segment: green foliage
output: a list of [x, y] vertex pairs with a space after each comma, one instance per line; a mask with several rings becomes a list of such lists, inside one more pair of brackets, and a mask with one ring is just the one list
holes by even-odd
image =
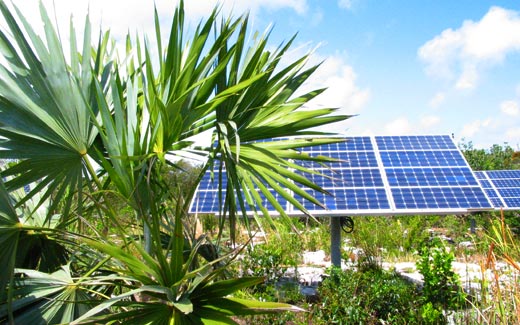
[[247, 249], [247, 253], [242, 262], [242, 269], [245, 274], [252, 273], [249, 275], [264, 277], [267, 282], [274, 283], [283, 276], [286, 271], [288, 266], [287, 262], [291, 262], [285, 258], [282, 247], [274, 245], [258, 244]]
[[416, 264], [416, 267], [423, 277], [423, 296], [426, 302], [432, 303], [434, 307], [441, 307], [445, 310], [452, 309], [459, 309], [465, 305], [466, 296], [460, 285], [459, 278], [452, 268], [452, 263], [455, 258], [454, 254], [448, 250], [439, 239], [435, 238], [422, 247], [420, 257]]
[[520, 166], [520, 162], [518, 158], [518, 154], [507, 144], [501, 145], [495, 144], [488, 149], [475, 149], [471, 141], [467, 143], [463, 142], [458, 145], [470, 166], [474, 170], [493, 170], [514, 169], [518, 169]]
[[330, 242], [331, 244], [330, 235], [330, 218], [325, 219], [320, 222], [313, 222], [307, 226], [300, 232], [305, 250], [308, 251], [315, 252], [313, 251], [323, 250], [325, 253], [330, 255]]
[[418, 296], [414, 286], [403, 279], [396, 273], [384, 271], [380, 269], [372, 269], [365, 272], [358, 272], [354, 270], [342, 270], [338, 268], [331, 268], [329, 272], [329, 277], [325, 279], [319, 289], [321, 303], [316, 304], [311, 311], [314, 320], [313, 324], [378, 324], [383, 323], [400, 324], [417, 323], [420, 317], [417, 313]]
[[431, 325], [435, 325], [442, 324], [446, 323], [446, 320], [444, 316], [443, 312], [441, 308], [434, 306], [433, 302], [428, 302], [422, 306], [421, 313], [421, 319], [423, 324]]
[[276, 232], [271, 233], [267, 242], [263, 243], [259, 243], [248, 247], [247, 252], [242, 262], [242, 269], [244, 273], [252, 273], [251, 275], [264, 277], [268, 283], [274, 283], [283, 277], [289, 267], [296, 269], [301, 262], [301, 255], [303, 248], [303, 244], [300, 235], [287, 229], [283, 225], [279, 224]]
[[[314, 128], [349, 117], [333, 115], [335, 109], [300, 110], [302, 106], [322, 93], [324, 89], [302, 93], [299, 89], [318, 66], [307, 66], [307, 54], [281, 66], [293, 40], [274, 49], [268, 45], [269, 31], [248, 44], [248, 15], [219, 19], [217, 8], [188, 35], [185, 26], [184, 2], [180, 1], [174, 13], [169, 35], [164, 41], [157, 12], [155, 16], [155, 43], [148, 37], [126, 38], [127, 57], [119, 58], [109, 32], [94, 37], [87, 17], [83, 34], [77, 37], [74, 26], [70, 26], [71, 40], [61, 40], [42, 3], [40, 9], [46, 37], [39, 36], [17, 8], [13, 9], [0, 0], [0, 10], [6, 24], [0, 31], [0, 134], [2, 145], [0, 159], [12, 159], [13, 163], [0, 173], [9, 180], [0, 182], [0, 260], [0, 322], [31, 321], [42, 323], [98, 323], [125, 322], [142, 324], [181, 323], [235, 323], [230, 316], [269, 313], [295, 309], [290, 305], [246, 300], [233, 297], [236, 292], [263, 282], [263, 278], [224, 278], [227, 261], [217, 254], [208, 263], [199, 258], [205, 241], [188, 235], [186, 229], [188, 205], [205, 171], [215, 165], [227, 171], [225, 180], [219, 172], [214, 181], [223, 201], [218, 237], [225, 222], [229, 223], [230, 237], [235, 239], [236, 219], [242, 217], [247, 225], [246, 206], [254, 207], [256, 217], [269, 217], [259, 190], [285, 218], [284, 208], [274, 200], [273, 189], [305, 212], [302, 204], [287, 194], [286, 188], [319, 205], [318, 201], [300, 188], [307, 187], [323, 191], [304, 176], [309, 171], [295, 162], [303, 160], [332, 161], [325, 157], [311, 157], [298, 152], [296, 148], [343, 141], [339, 138], [314, 137], [326, 134]], [[195, 147], [193, 138], [203, 132], [210, 132], [210, 145]], [[284, 253], [284, 263], [296, 265], [296, 242], [288, 237], [293, 255]], [[181, 159], [192, 154], [202, 156], [203, 166], [193, 167]], [[26, 196], [16, 198], [14, 192], [28, 184], [36, 184]], [[33, 212], [45, 207], [43, 218], [34, 223]], [[294, 140], [253, 142], [261, 140], [302, 136]], [[36, 202], [31, 210], [24, 207], [33, 198]], [[34, 247], [41, 249], [34, 258]], [[70, 51], [61, 46], [70, 43]]]

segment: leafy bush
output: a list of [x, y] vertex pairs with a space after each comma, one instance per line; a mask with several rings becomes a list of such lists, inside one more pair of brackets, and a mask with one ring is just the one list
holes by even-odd
[[400, 277], [397, 273], [376, 269], [372, 269], [362, 272], [351, 270], [344, 271], [338, 268], [331, 268], [329, 277], [324, 280], [319, 290], [321, 302], [312, 309], [313, 324], [329, 324], [333, 323], [348, 324], [377, 324], [385, 322], [396, 324], [418, 323], [420, 315], [416, 312], [418, 299], [415, 286]]
[[259, 244], [252, 247], [248, 248], [247, 253], [242, 262], [242, 268], [244, 273], [255, 276], [263, 276], [267, 282], [274, 282], [283, 276], [287, 269], [286, 260], [283, 254], [282, 248], [283, 247], [265, 244]]
[[435, 307], [442, 307], [444, 310], [461, 308], [465, 302], [465, 294], [460, 284], [458, 275], [452, 269], [452, 263], [455, 258], [454, 254], [449, 251], [439, 239], [435, 238], [421, 248], [421, 255], [419, 260], [416, 264], [418, 271], [423, 275], [423, 297], [426, 303], [430, 303]]

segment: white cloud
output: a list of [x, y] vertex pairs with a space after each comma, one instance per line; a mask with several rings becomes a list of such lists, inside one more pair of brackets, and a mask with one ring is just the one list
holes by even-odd
[[421, 129], [428, 129], [434, 126], [439, 124], [440, 120], [440, 118], [439, 116], [429, 115], [430, 116], [426, 116], [422, 117], [420, 121]]
[[338, 0], [338, 6], [343, 9], [347, 9], [347, 10], [351, 9], [352, 5], [352, 0]]
[[488, 119], [480, 120], [475, 120], [463, 126], [463, 127], [460, 133], [460, 137], [463, 138], [471, 138], [477, 134], [477, 133], [484, 134], [485, 134], [486, 130], [484, 129], [489, 128], [494, 128], [496, 125], [496, 121], [490, 118], [486, 118]]
[[461, 74], [456, 83], [455, 88], [461, 90], [467, 89], [471, 89], [475, 87], [477, 83], [478, 79], [478, 74], [476, 66], [472, 64], [467, 64], [463, 69], [462, 73]]
[[507, 54], [520, 52], [520, 17], [519, 12], [498, 7], [492, 7], [479, 22], [465, 21], [459, 29], [446, 29], [439, 35], [425, 43], [418, 51], [418, 55], [426, 64], [426, 70], [429, 75], [445, 78], [455, 79], [455, 86], [459, 89], [471, 89], [475, 87], [483, 68], [488, 67], [503, 61]]
[[435, 108], [436, 108], [442, 104], [445, 101], [446, 97], [445, 93], [441, 92], [439, 92], [434, 95], [434, 96], [430, 101], [429, 103], [430, 107]]
[[520, 115], [520, 111], [519, 106], [517, 102], [512, 100], [510, 100], [502, 102], [500, 106], [501, 112], [508, 116], [516, 116]]
[[410, 123], [408, 119], [404, 117], [400, 117], [388, 123], [384, 126], [384, 135], [403, 135], [410, 134], [412, 130], [411, 124]]
[[[97, 0], [81, 1], [59, 0], [42, 0], [50, 16], [54, 19], [54, 7], [56, 11], [56, 19], [63, 33], [68, 33], [69, 21], [72, 13], [76, 26], [82, 26], [88, 11], [95, 32], [100, 24], [106, 29], [110, 28], [113, 37], [121, 39], [125, 37], [128, 32], [134, 34], [138, 31], [154, 38], [154, 4], [157, 8], [160, 21], [166, 24], [163, 29], [169, 29], [170, 20], [178, 3], [178, 0]], [[202, 16], [208, 16], [219, 2], [222, 6], [222, 13], [226, 15], [232, 13], [236, 16], [249, 11], [253, 15], [261, 9], [273, 10], [290, 9], [300, 14], [306, 13], [308, 7], [306, 0], [253, 0], [249, 1], [229, 0], [210, 0], [206, 1], [185, 1], [186, 19], [197, 23]], [[39, 0], [16, 0], [15, 4], [19, 7], [26, 18], [33, 24], [39, 24], [40, 18], [38, 7]]]
[[250, 12], [255, 15], [259, 9], [276, 10], [287, 8], [294, 10], [297, 14], [303, 14], [307, 12], [308, 9], [307, 0], [251, 0], [247, 1], [239, 0], [207, 0], [205, 1], [185, 1], [186, 11], [195, 13], [201, 16], [210, 13], [217, 3], [221, 4], [224, 13], [228, 13], [241, 14], [245, 12]]
[[506, 142], [512, 146], [517, 146], [514, 148], [518, 150], [519, 141], [520, 137], [520, 127], [516, 127], [514, 128], [507, 129], [505, 134], [506, 136], [505, 142]]
[[325, 92], [309, 103], [309, 106], [328, 107], [336, 107], [340, 109], [340, 113], [350, 115], [359, 113], [368, 101], [370, 97], [370, 90], [366, 88], [360, 88], [356, 83], [357, 76], [352, 66], [346, 63], [342, 56], [338, 54], [328, 57], [323, 57], [316, 53], [311, 55], [309, 64], [315, 64], [324, 61], [321, 65], [301, 89], [306, 92], [314, 89], [326, 87], [329, 88]]

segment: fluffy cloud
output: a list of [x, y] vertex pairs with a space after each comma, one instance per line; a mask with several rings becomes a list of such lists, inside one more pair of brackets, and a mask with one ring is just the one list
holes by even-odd
[[407, 117], [402, 116], [395, 119], [387, 123], [382, 127], [382, 131], [377, 132], [377, 134], [392, 135], [424, 134], [431, 133], [432, 129], [439, 124], [441, 120], [439, 116], [431, 115], [421, 116], [418, 121], [412, 121]]
[[338, 0], [338, 6], [343, 9], [351, 9], [352, 5], [352, 0]]
[[404, 117], [400, 117], [388, 123], [384, 126], [384, 135], [402, 135], [411, 134], [412, 128], [410, 123], [408, 119]]
[[520, 51], [520, 17], [519, 12], [498, 7], [492, 7], [479, 22], [465, 21], [459, 29], [446, 29], [439, 35], [425, 43], [418, 51], [418, 55], [426, 64], [426, 70], [428, 74], [444, 78], [455, 79], [455, 87], [459, 89], [471, 89], [475, 87], [482, 69], [487, 66], [491, 66], [503, 61], [508, 54]]
[[438, 92], [438, 93], [434, 95], [434, 96], [430, 101], [429, 103], [430, 107], [435, 108], [436, 108], [442, 104], [445, 100], [446, 99], [446, 95], [442, 92]]
[[293, 10], [299, 14], [303, 14], [308, 10], [308, 6], [306, 0], [251, 0], [247, 1], [239, 0], [210, 0], [208, 1], [185, 1], [185, 6], [187, 11], [201, 15], [206, 15], [211, 12], [211, 11], [218, 2], [222, 5], [222, 10], [226, 13], [235, 13], [240, 14], [244, 12], [250, 12], [254, 13], [263, 8], [269, 10], [277, 10], [285, 8], [288, 8]]
[[422, 129], [429, 129], [433, 127], [434, 126], [438, 125], [440, 121], [440, 117], [439, 116], [429, 115], [427, 116], [423, 116], [420, 121], [421, 130]]
[[491, 119], [487, 119], [485, 120], [476, 120], [464, 125], [460, 133], [460, 137], [465, 138], [472, 138], [477, 132], [481, 131], [485, 128], [489, 127], [491, 124]]
[[508, 116], [515, 117], [513, 116], [518, 116], [520, 113], [520, 111], [519, 106], [517, 102], [512, 100], [510, 100], [502, 102], [500, 106], [501, 112]]
[[315, 53], [310, 59], [311, 63], [316, 62], [324, 61], [302, 90], [307, 91], [318, 88], [329, 87], [326, 91], [314, 100], [311, 105], [323, 107], [335, 107], [340, 108], [342, 114], [355, 114], [359, 113], [370, 98], [370, 90], [360, 88], [356, 83], [357, 76], [352, 66], [348, 65], [339, 54], [328, 57], [323, 57]]
[[[134, 34], [138, 31], [152, 37], [154, 33], [153, 9], [156, 5], [160, 21], [169, 24], [169, 18], [172, 17], [178, 1], [130, 0], [97, 0], [81, 1], [59, 0], [42, 0], [50, 15], [54, 18], [54, 10], [56, 10], [56, 19], [63, 33], [68, 33], [69, 20], [72, 14], [77, 26], [82, 26], [87, 12], [89, 12], [92, 24], [96, 27], [102, 25], [104, 30], [110, 28], [113, 36], [120, 39], [125, 37], [128, 32]], [[307, 10], [307, 0], [253, 0], [249, 1], [229, 0], [209, 0], [207, 1], [185, 1], [186, 18], [197, 23], [201, 17], [209, 15], [215, 6], [220, 2], [223, 14], [233, 13], [237, 15], [246, 12], [251, 12], [253, 16], [260, 9], [274, 10], [287, 9], [293, 10], [299, 14], [304, 14]], [[35, 23], [40, 21], [38, 6], [39, 0], [17, 0], [16, 3], [28, 20]]]
[[516, 128], [511, 128], [507, 129], [505, 135], [506, 135], [505, 140], [509, 144], [513, 146], [517, 151], [518, 149], [519, 142], [520, 136], [520, 128], [518, 127], [514, 127]]

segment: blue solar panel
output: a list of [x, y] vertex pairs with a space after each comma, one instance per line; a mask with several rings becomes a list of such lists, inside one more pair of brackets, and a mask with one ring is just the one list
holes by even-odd
[[[323, 193], [314, 191], [309, 189], [307, 192], [312, 195], [320, 201], [324, 203], [328, 210], [348, 213], [349, 211], [358, 210], [385, 210], [390, 208], [387, 196], [385, 190], [382, 188], [363, 188], [357, 189], [337, 188], [329, 190], [331, 195], [327, 195]], [[312, 212], [321, 211], [317, 206], [308, 201], [298, 198], [305, 208]]]
[[[354, 151], [348, 152], [342, 152], [339, 151], [335, 152], [319, 152], [319, 155], [325, 155], [332, 158], [340, 160], [336, 162], [332, 162], [327, 164], [330, 168], [336, 169], [341, 168], [374, 167], [377, 169], [378, 165], [376, 156], [374, 152], [363, 152], [365, 151], [358, 152]], [[315, 169], [324, 168], [321, 164], [309, 161], [306, 161], [301, 164], [308, 168]], [[310, 156], [318, 156], [314, 152], [310, 152]]]
[[510, 208], [515, 210], [519, 210], [520, 208], [520, 197], [516, 196], [518, 197], [505, 197], [504, 200], [506, 204], [506, 206]]
[[392, 192], [395, 204], [397, 209], [411, 210], [416, 209], [429, 209], [433, 210], [440, 209], [468, 209], [489, 208], [489, 203], [482, 190], [477, 187], [472, 188], [468, 187], [451, 187], [449, 188], [392, 188]]
[[499, 171], [478, 171], [474, 173], [476, 175], [480, 184], [484, 190], [495, 208], [500, 209], [520, 210], [520, 170], [501, 170]]
[[[332, 195], [328, 195], [305, 187], [303, 189], [319, 200], [327, 208], [325, 209], [296, 195], [294, 196], [310, 213], [325, 215], [375, 215], [379, 214], [394, 215], [413, 213], [433, 214], [438, 213], [463, 213], [468, 211], [489, 209], [493, 207], [490, 201], [500, 200], [497, 196], [487, 195], [475, 177], [483, 177], [472, 172], [460, 151], [449, 136], [394, 136], [366, 137], [349, 137], [343, 142], [312, 147], [303, 147], [299, 150], [311, 156], [323, 155], [339, 160], [325, 165], [309, 161], [294, 161], [321, 174], [309, 174], [303, 175]], [[191, 212], [209, 212], [217, 206], [215, 201], [198, 194], [205, 191], [205, 196], [215, 192], [216, 184], [208, 184], [210, 176], [204, 176], [192, 205]], [[302, 215], [283, 198], [277, 194], [277, 199], [287, 210], [288, 215]], [[194, 207], [197, 200], [209, 200], [202, 210]], [[265, 206], [271, 211], [273, 207], [263, 198]], [[515, 185], [509, 180], [503, 180], [508, 184]], [[479, 182], [489, 181], [484, 179]]]
[[520, 179], [520, 170], [496, 170], [494, 171], [485, 171], [485, 172], [489, 177], [491, 179]]
[[446, 135], [436, 135], [432, 136], [380, 136], [375, 138], [379, 149], [384, 150], [412, 151], [415, 150], [458, 150], [451, 138]]
[[458, 167], [456, 168], [392, 168], [386, 169], [387, 178], [390, 186], [467, 186], [479, 186], [469, 168], [464, 168]]
[[367, 169], [322, 169], [316, 170], [321, 174], [314, 174], [306, 175], [307, 178], [316, 184], [322, 187], [350, 187], [354, 188], [367, 187], [383, 187], [384, 185], [382, 177], [379, 169], [373, 168]]
[[445, 151], [381, 151], [381, 157], [384, 167], [426, 167], [439, 166], [443, 167], [452, 166], [468, 166], [463, 156], [456, 150], [447, 150]]
[[493, 181], [495, 187], [500, 188], [512, 188], [510, 187], [516, 188], [520, 188], [520, 178], [518, 179], [495, 179], [494, 182]]

